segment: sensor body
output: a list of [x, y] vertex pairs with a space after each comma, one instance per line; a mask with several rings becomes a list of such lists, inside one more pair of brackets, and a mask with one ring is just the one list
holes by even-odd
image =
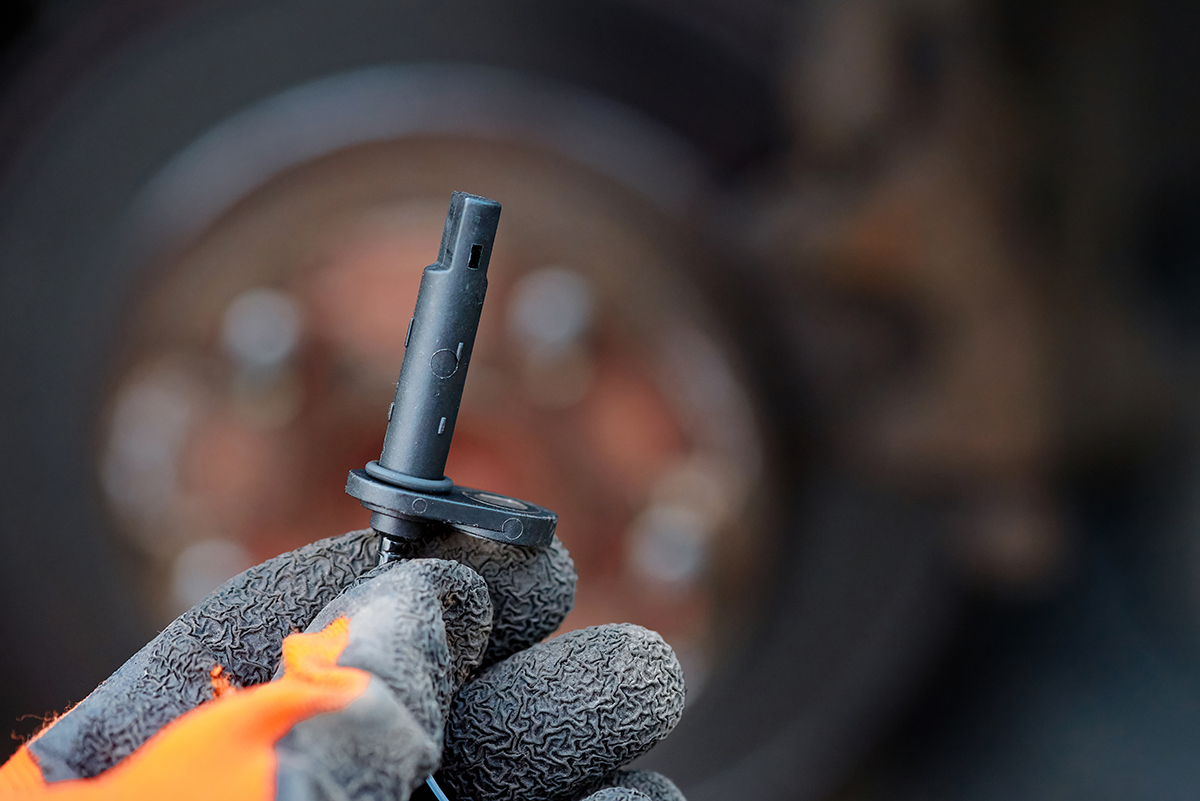
[[407, 330], [404, 357], [380, 458], [350, 473], [345, 490], [372, 512], [371, 526], [382, 535], [380, 563], [393, 559], [396, 541], [423, 537], [436, 524], [445, 524], [475, 536], [523, 546], [542, 547], [550, 543], [557, 524], [557, 514], [534, 504], [479, 490], [455, 486], [444, 472], [487, 288], [487, 272], [500, 214], [500, 205], [491, 199], [454, 191], [436, 263], [424, 269], [415, 309]]

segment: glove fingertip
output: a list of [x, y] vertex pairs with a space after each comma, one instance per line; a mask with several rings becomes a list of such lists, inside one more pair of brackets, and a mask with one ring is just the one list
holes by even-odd
[[488, 583], [496, 609], [496, 616], [490, 643], [483, 661], [484, 667], [494, 664], [543, 640], [557, 630], [574, 606], [577, 575], [573, 560], [564, 545], [555, 537], [547, 548], [537, 551], [506, 546], [505, 558], [486, 560], [476, 568]]
[[601, 784], [609, 787], [630, 789], [639, 793], [653, 801], [686, 801], [685, 797], [676, 785], [667, 777], [655, 771], [636, 769], [634, 770], [618, 770], [608, 776]]
[[555, 537], [546, 548], [531, 548], [511, 545], [475, 537], [447, 527], [432, 536], [402, 543], [400, 553], [406, 559], [435, 558], [458, 562], [472, 569], [486, 581], [494, 611], [491, 639], [483, 659], [483, 667], [494, 664], [545, 639], [557, 629], [573, 607], [577, 576], [573, 561], [564, 545]]
[[684, 695], [683, 674], [670, 647], [655, 633], [633, 624], [611, 624], [571, 632], [521, 652], [484, 671], [460, 690], [451, 709], [443, 761], [444, 775], [460, 801], [522, 801], [529, 798], [569, 798], [578, 787], [597, 786], [616, 769], [649, 750], [672, 730], [682, 714]]
[[633, 789], [621, 787], [606, 787], [586, 797], [583, 801], [652, 801], [649, 797], [638, 791]]

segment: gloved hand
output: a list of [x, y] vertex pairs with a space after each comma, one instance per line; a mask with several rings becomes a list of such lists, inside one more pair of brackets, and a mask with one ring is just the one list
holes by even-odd
[[369, 529], [318, 542], [261, 564], [234, 578], [168, 627], [84, 700], [0, 767], [0, 798], [51, 795], [124, 798], [311, 799], [405, 798], [440, 765], [437, 779], [461, 801], [492, 799], [627, 801], [683, 801], [676, 787], [658, 774], [617, 769], [664, 737], [680, 718], [683, 701], [682, 673], [669, 647], [654, 633], [629, 624], [593, 627], [539, 643], [560, 624], [573, 603], [575, 569], [560, 542], [540, 551], [495, 544], [450, 531], [410, 545], [405, 560], [374, 569], [378, 539]]

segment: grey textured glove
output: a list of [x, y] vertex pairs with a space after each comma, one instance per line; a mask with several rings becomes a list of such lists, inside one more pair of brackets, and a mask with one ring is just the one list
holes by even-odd
[[291, 799], [406, 798], [440, 762], [439, 780], [461, 801], [501, 799], [682, 799], [672, 783], [657, 774], [616, 770], [664, 737], [680, 718], [684, 693], [681, 671], [668, 646], [654, 633], [629, 624], [595, 627], [539, 643], [561, 623], [573, 602], [575, 572], [560, 542], [541, 552], [496, 544], [450, 531], [410, 546], [409, 559], [366, 572], [376, 559], [376, 536], [368, 530], [321, 541], [263, 563], [232, 579], [166, 629], [29, 747], [48, 780], [96, 776], [129, 754], [170, 721], [212, 697], [211, 670], [219, 665], [236, 687], [269, 681], [277, 669], [283, 638], [295, 630], [318, 630], [337, 617], [349, 618], [349, 642], [337, 663], [369, 672], [368, 689], [345, 709], [302, 720], [278, 744], [277, 797]]

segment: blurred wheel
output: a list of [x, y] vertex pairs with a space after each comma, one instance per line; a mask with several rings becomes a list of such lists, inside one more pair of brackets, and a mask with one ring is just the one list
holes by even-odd
[[[100, 20], [127, 38], [89, 61], [42, 106], [5, 178], [0, 233], [0, 317], [5, 375], [21, 377], [2, 388], [6, 536], [1, 541], [8, 609], [2, 634], [10, 644], [3, 714], [44, 710], [81, 697], [149, 636], [152, 624], [243, 563], [356, 523], [357, 506], [339, 493], [345, 470], [369, 457], [397, 362], [395, 319], [372, 314], [371, 293], [403, 294], [430, 257], [429, 221], [453, 188], [493, 194], [505, 204], [505, 243], [481, 342], [495, 343], [473, 371], [450, 473], [457, 480], [521, 494], [557, 509], [585, 576], [576, 623], [627, 615], [667, 630], [693, 664], [713, 673], [680, 730], [654, 758], [696, 798], [820, 794], [867, 744], [939, 629], [935, 523], [921, 506], [871, 493], [836, 475], [803, 492], [804, 432], [796, 369], [751, 267], [723, 256], [709, 216], [723, 186], [765, 162], [775, 144], [771, 38], [781, 18], [775, 8], [672, 13], [648, 4], [418, 3], [265, 1], [192, 6], [154, 18], [130, 5]], [[26, 71], [25, 86], [46, 80], [54, 52]]]

